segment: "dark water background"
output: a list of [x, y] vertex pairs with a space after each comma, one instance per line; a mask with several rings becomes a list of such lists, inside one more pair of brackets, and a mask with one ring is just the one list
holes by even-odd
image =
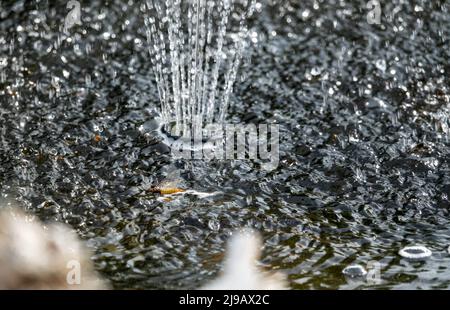
[[[275, 171], [267, 172], [253, 161], [187, 162], [172, 159], [168, 150], [148, 129], [159, 105], [147, 50], [140, 3], [129, 1], [81, 1], [82, 25], [71, 28], [71, 42], [61, 32], [67, 10], [65, 1], [3, 1], [0, 17], [0, 191], [3, 200], [13, 199], [44, 221], [56, 220], [70, 224], [94, 251], [96, 268], [118, 288], [195, 288], [214, 276], [219, 270], [223, 251], [230, 232], [247, 225], [261, 231], [265, 240], [263, 263], [288, 274], [291, 286], [296, 289], [347, 288], [450, 288], [450, 217], [449, 210], [450, 180], [450, 96], [450, 28], [449, 1], [382, 1], [381, 25], [370, 25], [367, 21], [366, 1], [264, 1], [250, 24], [256, 40], [251, 51], [251, 62], [244, 65], [231, 100], [230, 122], [263, 123], [274, 122], [280, 125], [280, 165]], [[204, 199], [188, 195], [170, 202], [159, 202], [157, 195], [146, 190], [174, 169], [180, 172], [185, 187], [205, 192], [221, 191], [219, 195]], [[361, 279], [345, 279], [341, 269], [353, 263], [365, 265], [371, 261], [381, 262], [382, 284], [372, 285]], [[433, 251], [432, 258], [422, 262], [409, 262], [398, 256], [398, 250], [409, 244], [423, 244]], [[391, 19], [395, 6], [402, 9]]]

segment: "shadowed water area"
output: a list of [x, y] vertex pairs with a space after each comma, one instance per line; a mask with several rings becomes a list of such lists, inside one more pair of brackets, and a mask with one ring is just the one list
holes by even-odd
[[[95, 267], [117, 288], [195, 288], [212, 278], [219, 272], [225, 246], [231, 232], [241, 227], [252, 227], [261, 232], [264, 239], [263, 265], [286, 273], [293, 289], [352, 288], [450, 288], [450, 202], [450, 64], [450, 1], [382, 1], [381, 24], [368, 24], [366, 1], [260, 1], [248, 22], [250, 42], [229, 101], [228, 123], [277, 123], [280, 127], [280, 162], [276, 170], [267, 171], [254, 161], [188, 161], [175, 159], [153, 130], [160, 100], [150, 58], [142, 5], [133, 1], [81, 1], [81, 23], [63, 33], [66, 1], [37, 1], [3, 1], [0, 13], [0, 195], [3, 200], [13, 200], [44, 221], [59, 221], [71, 225], [93, 250]], [[206, 197], [188, 194], [165, 200], [149, 189], [176, 171], [181, 188], [216, 194]], [[370, 284], [363, 278], [347, 279], [341, 271], [352, 263], [367, 267], [370, 261], [381, 263], [381, 284]], [[397, 254], [404, 246], [422, 244], [434, 253], [424, 261], [407, 261]]]

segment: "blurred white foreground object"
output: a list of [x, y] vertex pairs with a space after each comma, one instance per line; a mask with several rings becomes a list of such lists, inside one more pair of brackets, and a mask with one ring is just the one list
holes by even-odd
[[257, 267], [257, 261], [260, 257], [262, 244], [259, 235], [251, 231], [245, 231], [234, 234], [229, 242], [227, 249], [224, 265], [223, 272], [219, 277], [200, 289], [213, 290], [272, 290], [287, 289], [286, 279], [284, 275], [280, 273], [266, 272]]
[[0, 289], [99, 289], [106, 288], [105, 283], [97, 277], [89, 257], [89, 253], [78, 239], [77, 235], [62, 224], [56, 224], [44, 225], [37, 221], [31, 221], [29, 216], [16, 209], [0, 209]]

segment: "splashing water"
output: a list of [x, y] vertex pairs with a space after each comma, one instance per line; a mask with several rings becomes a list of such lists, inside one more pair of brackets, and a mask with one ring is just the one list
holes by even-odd
[[[254, 13], [255, 1], [224, 0], [220, 1], [194, 0], [190, 1], [178, 0], [168, 0], [163, 3], [158, 1], [148, 0], [143, 10], [147, 13], [145, 17], [146, 33], [149, 44], [149, 51], [154, 71], [161, 104], [161, 112], [162, 124], [172, 124], [171, 133], [178, 136], [196, 129], [201, 129], [204, 125], [214, 123], [222, 124], [225, 119], [233, 87], [243, 55], [248, 34], [246, 20]], [[227, 33], [227, 27], [233, 20], [237, 22], [236, 31]]]

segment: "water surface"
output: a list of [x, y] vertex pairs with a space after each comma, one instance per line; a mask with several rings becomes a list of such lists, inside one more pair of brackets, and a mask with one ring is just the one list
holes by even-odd
[[[148, 52], [140, 3], [115, 1], [82, 1], [82, 25], [71, 28], [69, 40], [61, 31], [67, 11], [65, 1], [16, 1], [14, 5], [4, 4], [0, 16], [0, 192], [3, 198], [14, 199], [44, 221], [54, 220], [70, 224], [93, 250], [96, 268], [118, 288], [195, 288], [217, 275], [226, 242], [231, 232], [240, 227], [252, 227], [262, 232], [265, 242], [263, 264], [288, 274], [291, 287], [296, 289], [359, 288], [425, 289], [450, 287], [449, 253], [450, 235], [449, 58], [449, 1], [383, 1], [381, 25], [369, 25], [365, 1], [262, 1], [250, 23], [253, 40], [249, 60], [243, 66], [230, 101], [228, 122], [263, 123], [273, 122], [280, 125], [280, 165], [270, 173], [251, 161], [206, 162], [174, 160], [166, 146], [150, 131], [159, 100]], [[189, 194], [169, 202], [158, 200], [158, 195], [146, 190], [174, 170], [179, 171], [184, 188], [221, 193], [204, 199]], [[341, 271], [352, 263], [366, 266], [370, 261], [381, 263], [382, 284], [371, 284], [361, 279], [346, 279]], [[426, 261], [410, 262], [398, 256], [399, 249], [412, 244], [422, 244], [434, 252]], [[402, 10], [390, 17], [399, 5]]]

